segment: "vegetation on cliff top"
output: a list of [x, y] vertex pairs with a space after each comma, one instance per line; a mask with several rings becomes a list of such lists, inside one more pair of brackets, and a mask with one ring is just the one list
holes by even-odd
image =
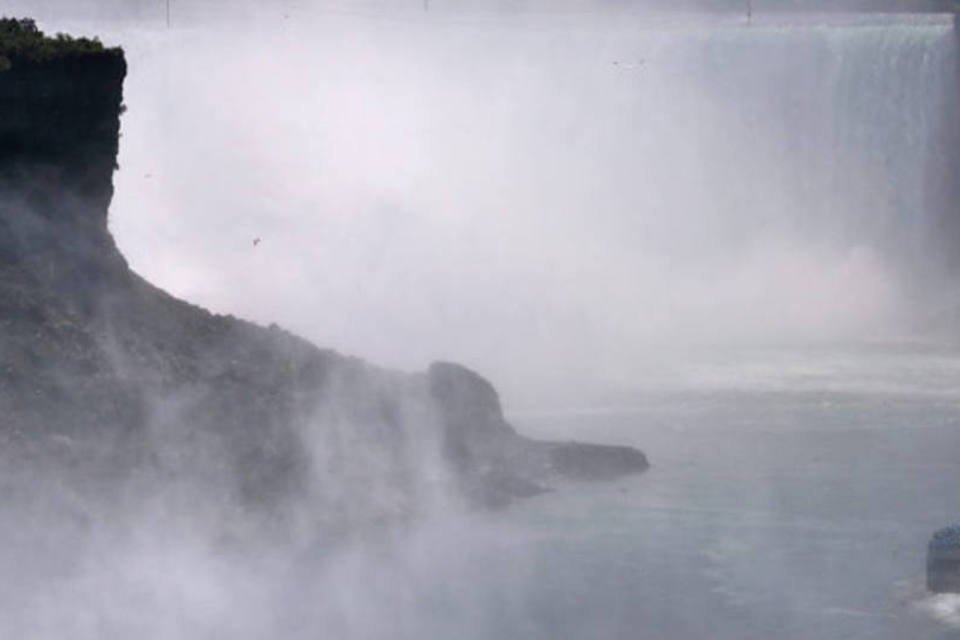
[[61, 58], [102, 54], [115, 55], [122, 53], [119, 48], [106, 48], [98, 39], [76, 38], [60, 33], [50, 38], [42, 32], [31, 19], [0, 18], [0, 71], [6, 71], [19, 62], [44, 62]]

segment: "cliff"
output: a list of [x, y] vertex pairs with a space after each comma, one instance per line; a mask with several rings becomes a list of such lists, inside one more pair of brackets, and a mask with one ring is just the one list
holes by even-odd
[[649, 465], [641, 452], [626, 448], [538, 442], [521, 437], [504, 419], [494, 387], [478, 375], [456, 365], [437, 363], [427, 373], [407, 374], [381, 369], [315, 346], [276, 327], [265, 328], [190, 305], [150, 285], [130, 270], [107, 230], [126, 65], [121, 51], [89, 41], [44, 38], [29, 22], [4, 21], [0, 27], [0, 404], [4, 474], [2, 488], [29, 486], [41, 468], [98, 500], [123, 499], [132, 485], [155, 487], [174, 482], [194, 487], [180, 496], [204, 492], [215, 504], [269, 513], [273, 522], [291, 522], [303, 514], [334, 527], [418, 512], [443, 486], [452, 486], [471, 503], [494, 506], [537, 493], [559, 478], [595, 479], [642, 471]]

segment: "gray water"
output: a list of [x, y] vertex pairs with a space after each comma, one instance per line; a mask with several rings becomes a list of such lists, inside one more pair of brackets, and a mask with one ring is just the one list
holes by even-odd
[[[739, 350], [695, 358], [679, 353], [670, 370], [638, 381], [636, 389], [604, 404], [574, 408], [516, 411], [509, 417], [529, 435], [640, 446], [654, 466], [644, 474], [609, 483], [569, 483], [495, 513], [469, 512], [448, 504], [412, 521], [374, 524], [335, 542], [325, 537], [234, 547], [215, 534], [221, 527], [176, 501], [174, 510], [143, 505], [144, 515], [92, 523], [97, 537], [64, 548], [58, 532], [26, 527], [33, 538], [3, 551], [8, 596], [0, 610], [0, 626], [15, 637], [46, 638], [259, 638], [274, 637], [342, 640], [699, 639], [927, 639], [960, 637], [960, 595], [930, 596], [924, 588], [924, 548], [933, 530], [960, 519], [960, 349], [948, 345], [872, 345], [853, 348]], [[64, 553], [74, 559], [54, 572], [43, 564]], [[6, 529], [21, 530], [31, 519], [3, 520]], [[198, 496], [193, 490], [184, 495], [189, 506]]]
[[628, 405], [514, 416], [526, 431], [643, 446], [654, 465], [644, 476], [611, 485], [578, 485], [529, 502], [504, 516], [520, 542], [509, 548], [502, 562], [511, 563], [510, 553], [532, 554], [530, 576], [537, 587], [526, 602], [537, 628], [518, 631], [519, 620], [505, 618], [502, 632], [487, 637], [585, 638], [959, 638], [957, 602], [924, 593], [924, 547], [933, 529], [960, 519], [960, 354], [956, 350], [873, 346], [869, 348], [752, 352], [730, 355], [690, 368], [692, 383], [639, 396]]
[[511, 418], [529, 434], [642, 446], [654, 464], [646, 474], [611, 483], [572, 483], [494, 514], [444, 514], [407, 529], [364, 537], [322, 564], [309, 580], [301, 623], [335, 638], [614, 639], [943, 639], [960, 637], [960, 596], [928, 594], [924, 582], [925, 545], [933, 530], [960, 518], [960, 437], [960, 351], [950, 346], [889, 345], [740, 351], [691, 359], [657, 382], [641, 381], [642, 391], [607, 405], [576, 409], [516, 412]]

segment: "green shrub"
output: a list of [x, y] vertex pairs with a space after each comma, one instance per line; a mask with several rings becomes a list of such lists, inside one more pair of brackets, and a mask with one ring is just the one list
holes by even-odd
[[44, 62], [59, 58], [82, 56], [109, 53], [119, 53], [119, 49], [105, 48], [98, 39], [74, 38], [64, 34], [49, 37], [39, 30], [32, 19], [0, 18], [0, 72], [5, 71], [20, 62]]

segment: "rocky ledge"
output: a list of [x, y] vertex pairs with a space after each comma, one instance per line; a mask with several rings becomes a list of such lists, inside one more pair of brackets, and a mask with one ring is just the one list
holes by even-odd
[[342, 526], [420, 510], [439, 484], [452, 483], [471, 503], [497, 507], [545, 491], [557, 479], [609, 479], [648, 468], [643, 453], [624, 447], [534, 441], [520, 435], [504, 419], [495, 389], [480, 376], [456, 364], [436, 363], [423, 375], [386, 370], [314, 345], [276, 327], [265, 328], [228, 316], [217, 315], [170, 296], [131, 272], [107, 229], [126, 66], [122, 52], [93, 42], [43, 36], [30, 21], [0, 21], [0, 406], [3, 465], [11, 475], [18, 468], [33, 491], [36, 473], [67, 473], [67, 482], [95, 496], [119, 496], [131, 482], [155, 488], [173, 478], [217, 495], [213, 503], [283, 516], [291, 503], [310, 504], [310, 513]]

